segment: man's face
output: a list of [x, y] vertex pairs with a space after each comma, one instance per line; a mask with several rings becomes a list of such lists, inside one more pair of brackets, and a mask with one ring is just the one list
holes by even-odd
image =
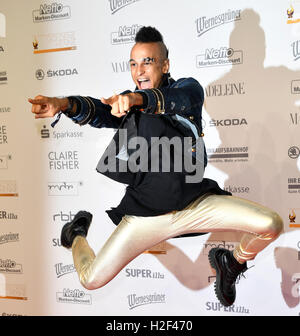
[[165, 58], [162, 47], [160, 43], [136, 43], [132, 49], [130, 57], [130, 62], [131, 72], [132, 78], [136, 85], [139, 90], [144, 89], [158, 88], [161, 82], [163, 74], [168, 73], [169, 67], [169, 60]]

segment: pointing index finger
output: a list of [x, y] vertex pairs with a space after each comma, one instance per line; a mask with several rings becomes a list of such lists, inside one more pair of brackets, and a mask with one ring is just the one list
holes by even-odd
[[47, 100], [45, 99], [39, 98], [41, 99], [34, 99], [28, 98], [28, 102], [29, 102], [33, 104], [42, 105], [47, 103]]

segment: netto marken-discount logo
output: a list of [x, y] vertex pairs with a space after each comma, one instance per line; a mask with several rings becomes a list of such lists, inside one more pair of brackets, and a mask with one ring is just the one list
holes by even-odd
[[111, 44], [116, 45], [123, 44], [132, 43], [135, 41], [135, 37], [138, 31], [142, 26], [135, 24], [134, 24], [130, 26], [123, 25], [125, 26], [119, 26], [118, 31], [116, 32], [112, 32], [111, 35]]
[[56, 301], [59, 303], [63, 303], [80, 304], [84, 304], [91, 305], [92, 303], [92, 299], [91, 295], [87, 294], [83, 291], [78, 289], [74, 289], [64, 288], [62, 292], [57, 292], [56, 295]]
[[127, 6], [137, 2], [141, 0], [108, 0], [110, 4], [110, 6], [111, 14], [115, 14], [118, 11], [122, 9]]
[[9, 259], [0, 259], [0, 273], [15, 274], [21, 274], [23, 273], [22, 266], [21, 264], [17, 264], [16, 261]]
[[208, 18], [205, 16], [199, 17], [201, 18], [196, 19], [196, 27], [198, 35], [198, 37], [202, 36], [202, 35], [211, 30], [222, 25], [239, 20], [241, 20], [241, 10], [228, 10], [228, 11], [212, 17]]
[[199, 68], [205, 67], [226, 66], [242, 64], [243, 62], [243, 54], [242, 50], [234, 50], [233, 48], [221, 47], [219, 48], [214, 48], [206, 49], [204, 53], [196, 56], [196, 67]]
[[33, 10], [32, 14], [33, 16], [33, 22], [36, 23], [55, 20], [68, 19], [71, 17], [71, 10], [70, 6], [64, 6], [63, 4], [54, 2], [50, 4], [41, 4], [39, 9], [37, 10]]

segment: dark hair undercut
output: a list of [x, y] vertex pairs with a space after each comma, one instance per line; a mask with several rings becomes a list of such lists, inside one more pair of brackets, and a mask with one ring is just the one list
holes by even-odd
[[147, 26], [142, 26], [144, 27], [140, 28], [136, 35], [135, 40], [136, 43], [153, 43], [157, 42], [158, 43], [162, 43], [164, 51], [166, 58], [168, 58], [168, 50], [164, 43], [163, 38], [163, 37], [159, 31], [155, 28], [150, 26], [146, 27]]

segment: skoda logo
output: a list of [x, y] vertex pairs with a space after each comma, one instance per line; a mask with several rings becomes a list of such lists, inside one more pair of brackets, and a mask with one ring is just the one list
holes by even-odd
[[297, 159], [299, 157], [300, 153], [300, 151], [298, 147], [297, 146], [293, 146], [289, 148], [288, 152], [288, 156], [293, 159]]
[[38, 71], [37, 69], [35, 75], [38, 80], [40, 80], [44, 79], [44, 77], [45, 75], [43, 70], [42, 69], [38, 69]]

